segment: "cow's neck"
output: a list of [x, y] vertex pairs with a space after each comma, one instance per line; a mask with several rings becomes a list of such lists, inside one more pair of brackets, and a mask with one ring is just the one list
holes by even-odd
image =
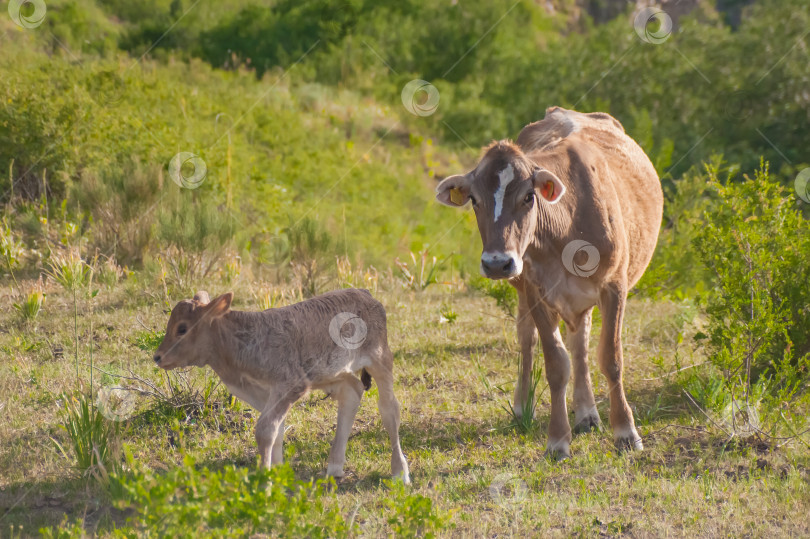
[[266, 318], [273, 315], [267, 311], [259, 313], [232, 311], [213, 321], [211, 325], [212, 344], [211, 357], [208, 363], [233, 395], [257, 409], [261, 410], [266, 402], [272, 386], [272, 381], [262, 364], [262, 359], [269, 351], [263, 349], [259, 339], [262, 334], [262, 325], [266, 324]]
[[224, 315], [213, 320], [210, 328], [212, 343], [208, 364], [222, 378], [232, 373], [246, 369], [250, 369], [253, 363], [259, 359], [256, 355], [257, 345], [257, 340], [260, 334], [261, 317], [269, 313], [262, 313], [235, 311], [230, 311]]

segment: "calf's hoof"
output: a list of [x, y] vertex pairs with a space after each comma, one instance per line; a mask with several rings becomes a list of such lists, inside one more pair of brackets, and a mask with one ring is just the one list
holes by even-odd
[[408, 472], [401, 472], [399, 473], [394, 475], [393, 478], [396, 481], [400, 481], [405, 485], [410, 485], [411, 483], [410, 477]]
[[601, 431], [601, 422], [598, 414], [588, 414], [577, 422], [572, 431], [576, 434], [588, 433], [595, 431]]
[[343, 477], [345, 473], [343, 469], [343, 465], [332, 464], [328, 464], [327, 469], [327, 476], [334, 477], [335, 479], [339, 479]]
[[643, 450], [643, 445], [642, 440], [635, 429], [633, 428], [626, 432], [616, 433], [614, 441], [615, 445], [619, 452], [622, 453], [628, 451], [639, 451]]

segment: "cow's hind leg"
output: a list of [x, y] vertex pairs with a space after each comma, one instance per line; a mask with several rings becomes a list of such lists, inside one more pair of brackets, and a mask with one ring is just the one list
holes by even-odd
[[410, 484], [409, 468], [401, 448], [399, 435], [400, 415], [400, 407], [393, 390], [393, 355], [386, 345], [382, 355], [381, 361], [367, 368], [377, 385], [378, 389], [378, 407], [384, 427], [387, 431], [392, 448], [391, 467], [393, 477], [401, 479], [405, 484]]
[[538, 340], [537, 328], [530, 311], [526, 294], [518, 287], [518, 304], [517, 333], [521, 351], [521, 364], [517, 383], [515, 388], [513, 409], [515, 416], [522, 417], [527, 411], [531, 414], [534, 409], [534, 402], [529, 402], [529, 395], [532, 382], [533, 360], [534, 349]]
[[570, 333], [568, 337], [568, 347], [572, 357], [574, 377], [574, 389], [575, 433], [588, 432], [592, 430], [599, 430], [601, 426], [600, 418], [595, 403], [588, 361], [588, 351], [592, 314], [592, 309], [588, 309], [582, 316], [575, 327], [570, 328]]
[[602, 317], [602, 327], [598, 351], [598, 359], [602, 373], [606, 376], [609, 386], [610, 412], [610, 423], [614, 433], [615, 446], [621, 450], [639, 450], [643, 449], [642, 441], [635, 428], [632, 411], [626, 399], [623, 387], [623, 360], [621, 340], [621, 333], [626, 297], [626, 292], [619, 286], [607, 286], [600, 295], [600, 310]]
[[330, 452], [327, 465], [327, 476], [342, 477], [344, 473], [346, 447], [356, 415], [360, 405], [363, 392], [363, 383], [353, 375], [344, 375], [329, 396], [338, 401], [338, 410], [336, 434]]

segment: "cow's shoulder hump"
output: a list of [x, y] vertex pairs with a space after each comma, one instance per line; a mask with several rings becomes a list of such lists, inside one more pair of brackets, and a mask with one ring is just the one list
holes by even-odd
[[575, 134], [584, 132], [606, 134], [621, 136], [625, 135], [624, 129], [620, 122], [608, 114], [602, 112], [582, 113], [560, 107], [548, 107], [544, 119], [527, 125], [518, 136], [517, 143], [524, 152], [528, 152], [557, 145], [562, 141]]

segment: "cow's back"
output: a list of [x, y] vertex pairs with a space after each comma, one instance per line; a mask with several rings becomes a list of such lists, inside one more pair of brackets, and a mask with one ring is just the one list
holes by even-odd
[[627, 275], [629, 287], [636, 283], [648, 265], [655, 249], [663, 211], [663, 196], [658, 175], [646, 154], [625, 132], [620, 122], [605, 113], [581, 113], [557, 107], [547, 109], [545, 119], [526, 126], [519, 135], [517, 143], [528, 156], [542, 166], [557, 165], [555, 171], [571, 188], [570, 193], [575, 199], [569, 202], [578, 227], [591, 231], [595, 242], [608, 230], [608, 236], [616, 236], [615, 245], [627, 259]]

